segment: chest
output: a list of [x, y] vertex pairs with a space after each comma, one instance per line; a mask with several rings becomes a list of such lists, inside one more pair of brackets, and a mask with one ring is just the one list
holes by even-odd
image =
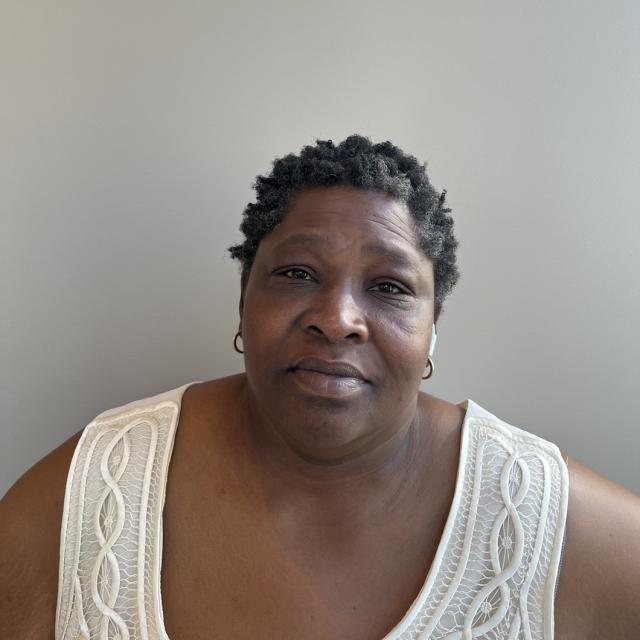
[[328, 525], [292, 536], [268, 511], [228, 489], [226, 494], [213, 499], [205, 506], [199, 499], [182, 501], [176, 492], [166, 501], [162, 577], [162, 599], [166, 630], [171, 640], [202, 637], [220, 637], [237, 639], [262, 637], [307, 639], [350, 638], [380, 640], [401, 620], [418, 594], [434, 558], [447, 513], [446, 499], [428, 520], [423, 514], [395, 519], [345, 534], [344, 528]]

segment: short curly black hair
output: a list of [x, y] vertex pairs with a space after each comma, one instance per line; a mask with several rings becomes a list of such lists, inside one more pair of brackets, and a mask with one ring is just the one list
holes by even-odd
[[459, 272], [456, 262], [456, 250], [458, 243], [453, 233], [453, 220], [445, 203], [446, 189], [439, 193], [432, 186], [426, 173], [426, 166], [388, 141], [373, 144], [367, 137], [352, 134], [336, 146], [332, 140], [317, 140], [315, 145], [306, 145], [298, 155], [289, 154], [274, 161], [271, 174], [258, 176], [253, 186], [257, 194], [257, 201], [246, 205], [240, 229], [245, 237], [244, 242], [231, 246], [228, 250], [233, 258], [240, 260], [243, 274], [248, 274], [255, 258], [260, 241], [281, 222], [291, 196], [307, 188], [321, 186], [351, 185], [361, 189], [381, 191], [405, 202], [414, 220], [420, 247], [433, 264], [435, 285], [434, 313], [437, 320], [442, 309], [443, 303], [459, 279]]

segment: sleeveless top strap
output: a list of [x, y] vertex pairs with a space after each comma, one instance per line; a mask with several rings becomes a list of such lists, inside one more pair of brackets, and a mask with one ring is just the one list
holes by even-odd
[[488, 640], [508, 640], [540, 638], [552, 640], [554, 636], [554, 600], [565, 530], [569, 484], [567, 467], [556, 445], [504, 422], [472, 401], [468, 400], [458, 405], [467, 409], [461, 440], [461, 450], [455, 494], [439, 547], [423, 588], [402, 621], [386, 636], [385, 640], [471, 640], [479, 637]]
[[67, 482], [61, 534], [59, 583], [55, 639], [154, 640], [161, 637], [162, 618], [160, 588], [160, 570], [162, 555], [162, 518], [168, 467], [180, 412], [181, 397], [188, 384], [174, 390], [106, 411], [95, 418], [85, 429], [75, 451]]

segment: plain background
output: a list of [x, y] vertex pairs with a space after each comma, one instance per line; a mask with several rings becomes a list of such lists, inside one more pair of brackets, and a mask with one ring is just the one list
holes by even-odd
[[356, 131], [377, 141], [389, 139], [426, 163], [435, 187], [446, 188], [456, 222], [462, 277], [440, 317], [435, 374], [423, 390], [457, 403], [469, 397], [504, 419], [557, 443], [562, 450], [635, 491], [640, 491], [637, 399], [640, 379], [640, 250], [640, 2], [628, 1], [351, 2], [347, 1], [113, 2], [4, 0], [0, 6], [0, 179], [2, 306], [0, 489], [4, 492], [23, 471], [105, 409], [184, 384], [239, 372], [243, 361], [231, 348], [238, 321], [239, 266], [228, 258], [226, 248], [240, 239], [238, 227], [255, 175], [269, 171], [272, 160], [319, 138], [339, 140]]

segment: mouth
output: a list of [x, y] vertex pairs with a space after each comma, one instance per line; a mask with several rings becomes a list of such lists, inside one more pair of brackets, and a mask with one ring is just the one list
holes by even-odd
[[358, 368], [350, 363], [337, 361], [333, 362], [315, 358], [303, 358], [294, 366], [289, 369], [297, 383], [305, 391], [314, 395], [319, 395], [335, 397], [345, 397], [361, 391], [369, 382]]
[[292, 368], [294, 370], [301, 370], [317, 372], [328, 376], [332, 376], [342, 378], [350, 378], [364, 382], [368, 382], [363, 373], [354, 365], [348, 362], [340, 361], [329, 361], [313, 357], [306, 357], [297, 362]]

